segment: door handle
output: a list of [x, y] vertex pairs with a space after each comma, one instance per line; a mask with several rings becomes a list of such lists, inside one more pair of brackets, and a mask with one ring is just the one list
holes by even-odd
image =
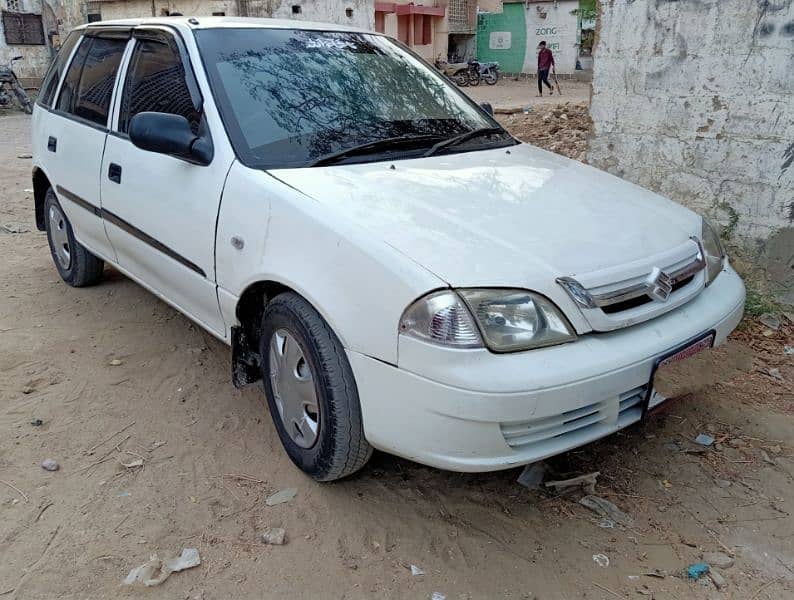
[[55, 152], [56, 152], [57, 148], [57, 138], [53, 137], [54, 136], [49, 136], [48, 138], [47, 147], [48, 151]]
[[110, 163], [108, 169], [108, 178], [112, 181], [119, 184], [121, 183], [122, 170], [121, 166], [115, 163]]

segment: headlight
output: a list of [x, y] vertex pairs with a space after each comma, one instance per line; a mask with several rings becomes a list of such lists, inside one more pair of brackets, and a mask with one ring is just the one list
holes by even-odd
[[702, 221], [702, 230], [701, 239], [705, 255], [707, 274], [706, 285], [708, 285], [717, 277], [724, 267], [725, 253], [718, 235], [715, 229], [707, 219], [703, 216]]
[[511, 352], [558, 344], [575, 340], [575, 333], [562, 313], [545, 297], [525, 290], [507, 289], [463, 289], [465, 290], [436, 292], [417, 301], [405, 312], [400, 325], [401, 332], [444, 345], [469, 348], [486, 346], [494, 352]]

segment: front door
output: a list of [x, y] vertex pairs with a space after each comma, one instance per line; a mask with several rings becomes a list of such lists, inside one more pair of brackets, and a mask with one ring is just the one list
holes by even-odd
[[[103, 213], [108, 236], [116, 252], [120, 266], [143, 284], [218, 335], [223, 336], [225, 331], [217, 300], [214, 258], [215, 228], [225, 178], [231, 163], [228, 153], [216, 153], [211, 165], [199, 166], [171, 156], [142, 150], [133, 145], [128, 136], [130, 119], [139, 112], [151, 111], [185, 116], [195, 129], [209, 127], [202, 105], [201, 94], [182, 41], [165, 28], [134, 31], [135, 45], [130, 56], [118, 107], [117, 124], [107, 138], [100, 180]], [[210, 133], [215, 136], [223, 135], [223, 131]]]

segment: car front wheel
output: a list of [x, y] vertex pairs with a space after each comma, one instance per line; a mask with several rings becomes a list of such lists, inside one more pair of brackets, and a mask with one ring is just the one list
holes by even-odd
[[372, 454], [372, 448], [364, 437], [360, 404], [353, 374], [341, 343], [318, 312], [302, 297], [292, 292], [279, 295], [267, 304], [262, 320], [260, 342], [262, 376], [270, 412], [282, 443], [291, 461], [317, 481], [331, 481], [350, 475], [364, 466]]

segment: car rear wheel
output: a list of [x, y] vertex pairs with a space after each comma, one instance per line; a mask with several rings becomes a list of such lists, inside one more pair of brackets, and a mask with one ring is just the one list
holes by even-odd
[[62, 279], [69, 285], [75, 287], [82, 287], [95, 284], [101, 280], [104, 266], [104, 262], [89, 251], [75, 240], [71, 225], [64, 213], [53, 190], [49, 188], [46, 193], [44, 208], [45, 223], [49, 245], [54, 263]]
[[267, 305], [262, 319], [260, 343], [263, 382], [271, 415], [283, 446], [291, 460], [301, 469], [317, 481], [331, 481], [350, 475], [365, 465], [373, 451], [364, 436], [360, 405], [354, 377], [341, 343], [317, 311], [303, 297], [291, 292], [278, 295]]

